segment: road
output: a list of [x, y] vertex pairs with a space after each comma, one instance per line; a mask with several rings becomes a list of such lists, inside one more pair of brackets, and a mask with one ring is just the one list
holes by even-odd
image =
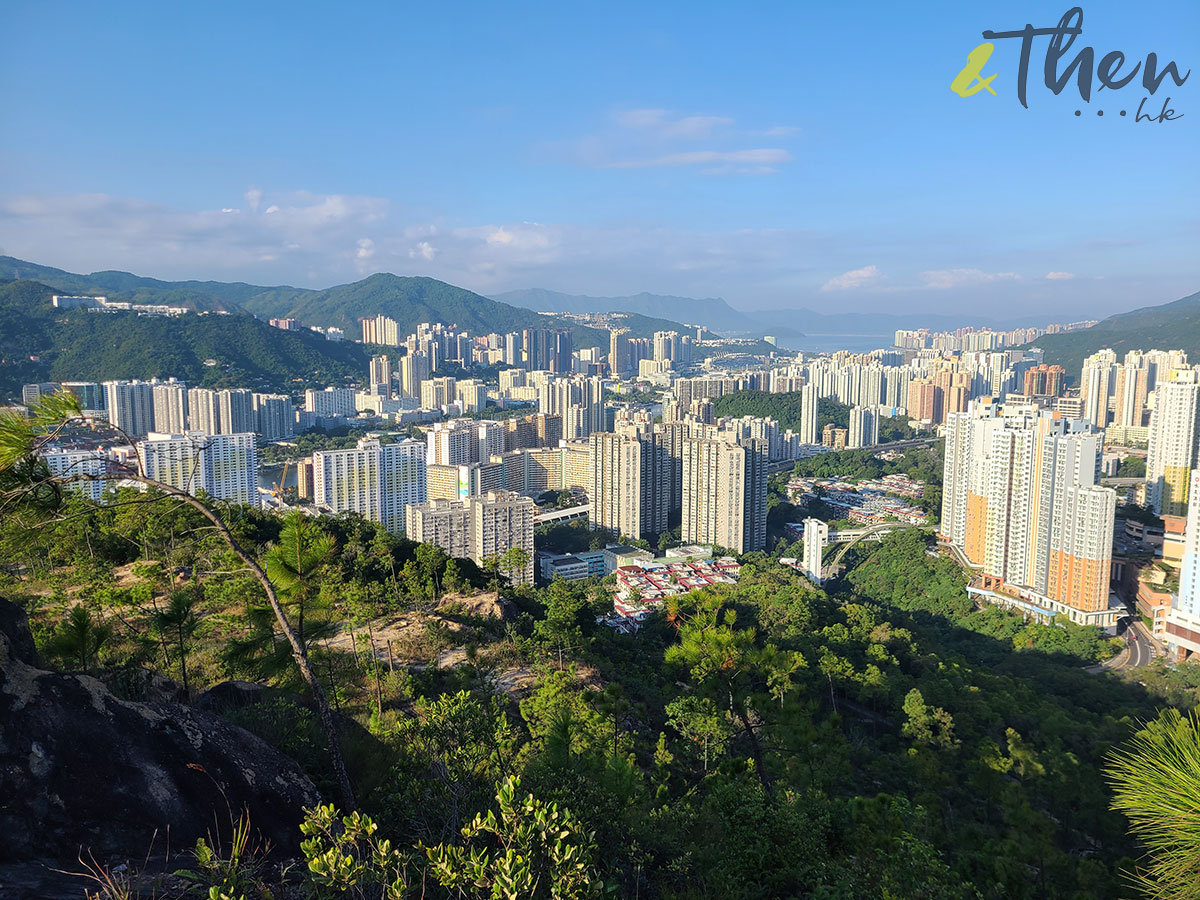
[[[1142, 622], [1136, 616], [1122, 636], [1125, 646], [1118, 654], [1102, 664], [1090, 667], [1087, 671], [1095, 673], [1106, 671], [1116, 672], [1129, 670], [1147, 665], [1157, 656], [1156, 643]], [[1136, 640], [1131, 639], [1136, 634]]]

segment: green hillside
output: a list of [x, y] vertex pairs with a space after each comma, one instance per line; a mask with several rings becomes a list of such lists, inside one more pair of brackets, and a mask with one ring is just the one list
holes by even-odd
[[346, 342], [330, 342], [310, 331], [284, 332], [245, 314], [189, 314], [177, 318], [143, 317], [127, 314], [97, 314], [80, 310], [62, 311], [49, 306], [53, 288], [30, 280], [0, 284], [0, 396], [18, 395], [21, 384], [37, 380], [94, 380], [175, 376], [192, 384], [237, 386], [290, 391], [363, 377], [370, 355], [362, 345]]
[[397, 320], [402, 334], [410, 333], [422, 322], [440, 322], [457, 325], [473, 333], [502, 332], [547, 325], [549, 319], [532, 311], [509, 306], [455, 286], [428, 277], [407, 277], [380, 273], [353, 283], [295, 296], [273, 291], [249, 298], [241, 304], [246, 310], [260, 316], [295, 316], [307, 324], [337, 325], [346, 329], [348, 334], [358, 330], [358, 320], [367, 316], [382, 314]]
[[1142, 308], [1106, 318], [1093, 327], [1081, 331], [1045, 336], [1027, 346], [1043, 348], [1046, 362], [1063, 366], [1071, 376], [1079, 376], [1084, 358], [1102, 349], [1111, 347], [1120, 359], [1127, 351], [1139, 349], [1185, 349], [1191, 358], [1200, 358], [1200, 291], [1167, 304]]
[[235, 310], [243, 299], [268, 290], [279, 292], [298, 292], [295, 288], [266, 288], [240, 283], [202, 282], [196, 281], [168, 282], [117, 271], [106, 271], [83, 275], [6, 256], [0, 256], [0, 280], [16, 280], [35, 281], [54, 289], [55, 293], [101, 294], [111, 299], [136, 303], [178, 305], [200, 310]]
[[[352, 340], [360, 335], [359, 319], [383, 313], [398, 322], [401, 335], [412, 333], [421, 322], [453, 324], [474, 334], [501, 333], [532, 327], [570, 327], [577, 348], [607, 346], [608, 331], [574, 324], [567, 320], [500, 302], [432, 278], [375, 274], [356, 282], [319, 290], [210, 281], [166, 281], [119, 271], [104, 271], [83, 275], [0, 255], [0, 280], [34, 281], [60, 292], [102, 294], [112, 299], [183, 306], [201, 311], [245, 311], [261, 318], [295, 316], [305, 325], [340, 326]], [[624, 323], [635, 337], [649, 337], [657, 330], [688, 330], [678, 322], [629, 312]]]

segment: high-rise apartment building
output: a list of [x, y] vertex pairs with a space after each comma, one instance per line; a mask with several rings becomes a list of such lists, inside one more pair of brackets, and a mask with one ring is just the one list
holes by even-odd
[[1026, 370], [1024, 376], [1023, 394], [1028, 397], [1057, 397], [1063, 394], [1065, 387], [1065, 371], [1061, 366], [1040, 364]]
[[295, 410], [291, 399], [288, 395], [255, 393], [253, 399], [255, 422], [254, 431], [267, 441], [276, 441], [290, 438], [294, 435], [295, 421]]
[[817, 385], [808, 383], [801, 390], [801, 414], [800, 441], [805, 444], [814, 445], [818, 443], [819, 396]]
[[610, 332], [609, 365], [612, 374], [619, 377], [631, 371], [630, 358], [630, 341], [628, 329], [615, 329]]
[[1083, 417], [1098, 428], [1104, 429], [1109, 422], [1110, 399], [1114, 386], [1116, 367], [1116, 354], [1110, 349], [1103, 349], [1084, 360], [1080, 382], [1080, 393], [1083, 409]]
[[944, 420], [943, 405], [944, 394], [933, 378], [914, 378], [909, 384], [907, 404], [907, 413], [909, 418], [926, 423], [940, 423]]
[[94, 501], [99, 501], [111, 484], [99, 478], [109, 472], [111, 461], [103, 452], [94, 450], [68, 450], [55, 447], [48, 447], [38, 452], [54, 476], [65, 478], [77, 477], [81, 479], [64, 484], [65, 489], [84, 496]]
[[305, 394], [305, 409], [314, 415], [320, 417], [355, 417], [358, 411], [357, 407], [356, 390], [352, 388], [342, 388], [328, 387], [320, 391], [308, 389]]
[[690, 438], [683, 441], [682, 478], [682, 512], [681, 533], [683, 542], [716, 545], [740, 554], [762, 549], [766, 542], [767, 484], [767, 452], [761, 441], [750, 440], [743, 446], [728, 440]]
[[142, 438], [155, 428], [154, 411], [153, 384], [139, 381], [117, 381], [104, 382], [109, 423], [133, 438]]
[[406, 533], [411, 539], [439, 546], [451, 556], [471, 559], [481, 566], [493, 559], [500, 559], [513, 548], [526, 551], [526, 566], [506, 573], [515, 583], [533, 583], [533, 574], [535, 505], [531, 499], [508, 492], [494, 491], [482, 496], [475, 496], [457, 500], [432, 500], [408, 507], [406, 518]]
[[1150, 369], [1148, 365], [1127, 363], [1117, 368], [1113, 397], [1114, 411], [1113, 424], [1124, 427], [1142, 427], [1145, 423], [1150, 377]]
[[151, 433], [136, 447], [144, 474], [148, 477], [194, 495], [201, 491], [218, 500], [255, 506], [259, 505], [257, 474], [257, 453], [254, 433], [209, 435], [196, 431], [183, 434], [167, 434]]
[[584, 439], [594, 432], [602, 431], [605, 427], [604, 416], [604, 385], [602, 379], [595, 377], [551, 378], [538, 388], [538, 409], [541, 414], [560, 417], [562, 424], [562, 438], [568, 440]]
[[669, 473], [665, 450], [649, 436], [629, 430], [623, 433], [594, 432], [590, 436], [590, 472], [588, 494], [592, 506], [591, 521], [596, 526], [626, 537], [637, 538], [659, 533], [667, 528], [669, 494], [666, 483]]
[[878, 443], [879, 423], [878, 409], [860, 406], [855, 406], [850, 410], [847, 448], [854, 449], [874, 446]]
[[253, 392], [247, 389], [223, 389], [217, 392], [217, 399], [219, 411], [219, 434], [240, 434], [255, 432], [255, 420], [253, 400]]
[[221, 433], [219, 396], [216, 390], [204, 388], [192, 388], [187, 391], [187, 402], [189, 431], [198, 431], [206, 434], [213, 435]]
[[487, 406], [487, 388], [483, 381], [476, 379], [465, 379], [456, 382], [455, 391], [456, 399], [464, 413], [482, 412]]
[[506, 365], [513, 366], [523, 366], [523, 345], [522, 334], [519, 332], [512, 332], [504, 335], [503, 346], [503, 361]]
[[435, 423], [426, 433], [427, 451], [426, 455], [427, 465], [459, 465], [479, 461], [477, 446], [477, 433], [475, 424], [469, 420], [453, 419]]
[[361, 319], [362, 331], [362, 343], [384, 346], [399, 346], [399, 338], [398, 323], [394, 320], [381, 314], [374, 317]]
[[438, 377], [422, 381], [420, 387], [420, 400], [422, 408], [433, 410], [440, 409], [456, 402], [457, 398], [455, 377]]
[[47, 382], [45, 383], [30, 383], [22, 386], [22, 404], [28, 407], [38, 403], [43, 397], [47, 397], [55, 393], [59, 390], [59, 384]]
[[391, 399], [392, 393], [392, 368], [390, 359], [386, 354], [372, 357], [369, 365], [368, 382], [368, 392], [380, 396]]
[[1074, 620], [1109, 625], [1109, 575], [1116, 497], [1114, 491], [1099, 486], [1099, 467], [1104, 438], [1087, 420], [1068, 420], [1032, 406], [1005, 407], [976, 401], [969, 412], [951, 414], [947, 421], [941, 531], [969, 562], [988, 576], [1032, 593], [1031, 603], [1047, 615], [1066, 613]]
[[526, 371], [546, 370], [550, 369], [550, 361], [553, 345], [552, 332], [541, 328], [530, 328], [523, 331], [523, 344], [525, 360], [524, 364]]
[[571, 374], [573, 367], [573, 359], [574, 351], [572, 334], [568, 331], [556, 331], [553, 336], [553, 350], [550, 361], [550, 370], [558, 374]]
[[405, 507], [426, 500], [426, 449], [419, 441], [409, 440], [383, 445], [376, 439], [364, 438], [358, 442], [357, 448], [333, 451], [319, 451], [313, 454], [314, 501], [317, 506], [335, 513], [356, 512], [371, 520], [382, 523], [386, 530], [395, 533], [403, 530], [405, 521]]
[[188, 392], [186, 386], [179, 382], [172, 381], [165, 383], [154, 384], [153, 389], [155, 431], [174, 434], [184, 433], [188, 428]]
[[72, 382], [63, 382], [61, 387], [70, 392], [75, 396], [84, 410], [106, 410], [106, 399], [104, 387], [96, 382], [74, 381]]
[[1155, 388], [1155, 405], [1150, 420], [1147, 465], [1147, 500], [1158, 514], [1179, 516], [1187, 514], [1191, 476], [1196, 468], [1200, 451], [1200, 386], [1196, 369], [1174, 369], [1164, 379], [1160, 377]]
[[429, 356], [423, 353], [416, 353], [410, 352], [399, 360], [399, 370], [401, 390], [401, 395], [406, 398], [415, 399], [421, 399], [421, 383], [428, 379], [432, 370]]
[[[1200, 651], [1200, 502], [1189, 503], [1184, 541], [1184, 550], [1181, 564], [1179, 589], [1172, 599], [1171, 607], [1166, 616], [1165, 637], [1172, 659], [1181, 661]], [[1189, 492], [1192, 496], [1200, 496], [1200, 469], [1193, 470]]]

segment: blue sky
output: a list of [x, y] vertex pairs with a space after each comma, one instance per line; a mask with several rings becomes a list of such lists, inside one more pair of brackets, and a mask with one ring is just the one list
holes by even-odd
[[[1056, 98], [1040, 81], [1046, 39], [1034, 42], [1027, 110], [1015, 98], [1018, 42], [1001, 41], [986, 67], [999, 94], [958, 97], [948, 86], [985, 30], [1055, 25], [1067, 4], [733, 4], [40, 3], [13, 0], [0, 6], [0, 28], [7, 37], [0, 64], [0, 250], [78, 272], [113, 267], [150, 275], [325, 286], [379, 271], [431, 275], [486, 293], [533, 286], [601, 296], [642, 291], [727, 298], [735, 307], [945, 311], [977, 305], [983, 315], [1077, 318], [1171, 300], [1200, 289], [1199, 73], [1178, 88], [1168, 80], [1145, 105], [1157, 113], [1168, 95], [1181, 119], [1161, 124], [1132, 121], [1144, 92], [1139, 82], [1082, 101], [1072, 85]], [[1200, 65], [1200, 3], [1085, 3], [1083, 32], [1074, 46], [1126, 52], [1128, 68], [1152, 51], [1186, 71]]]

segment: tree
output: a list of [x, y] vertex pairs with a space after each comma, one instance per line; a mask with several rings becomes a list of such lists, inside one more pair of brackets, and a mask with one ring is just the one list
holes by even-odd
[[180, 588], [172, 593], [166, 607], [153, 613], [151, 620], [154, 627], [164, 641], [173, 643], [178, 654], [182, 682], [185, 695], [190, 696], [190, 690], [187, 667], [187, 656], [191, 641], [199, 624], [199, 619], [196, 613], [197, 595], [200, 589], [198, 585]]
[[530, 555], [528, 551], [519, 547], [511, 547], [502, 555], [499, 565], [501, 570], [506, 576], [510, 584], [513, 582], [518, 574], [523, 574], [530, 563]]
[[446, 561], [442, 582], [443, 586], [446, 592], [451, 593], [461, 593], [467, 588], [467, 582], [462, 573], [460, 565], [455, 559], [451, 558]]
[[555, 579], [543, 596], [545, 604], [545, 617], [534, 625], [534, 635], [546, 644], [557, 649], [559, 670], [563, 669], [563, 652], [571, 648], [580, 646], [583, 642], [583, 634], [579, 624], [580, 614], [586, 609], [587, 601], [584, 594], [562, 579]]
[[953, 721], [949, 713], [941, 708], [928, 707], [919, 689], [913, 688], [906, 694], [903, 705], [906, 721], [902, 728], [902, 733], [919, 743], [944, 749], [951, 749], [958, 745], [953, 733]]
[[736, 628], [736, 610], [726, 607], [721, 597], [705, 590], [693, 595], [687, 611], [680, 602], [668, 602], [668, 615], [680, 624], [679, 642], [666, 650], [667, 662], [687, 669], [700, 695], [722, 704], [739, 723], [748, 742], [764, 792], [769, 796], [773, 795], [772, 779], [766, 769], [762, 742], [751, 718], [758, 690], [766, 681], [759, 667], [762, 655], [755, 642], [756, 634], [754, 628]]
[[[28, 418], [11, 409], [0, 409], [0, 512], [10, 515], [21, 512], [42, 524], [52, 519], [62, 503], [64, 489], [71, 484], [92, 481], [133, 481], [147, 486], [201, 514], [262, 587], [274, 616], [292, 651], [297, 666], [312, 695], [328, 741], [331, 760], [343, 807], [352, 811], [355, 802], [328, 699], [308, 657], [307, 648], [288, 618], [273, 582], [253, 555], [238, 541], [225, 521], [205, 502], [187, 492], [147, 476], [136, 456], [127, 462], [107, 461], [106, 470], [98, 474], [76, 473], [53, 476], [39, 454], [69, 426], [90, 426], [76, 397], [66, 390], [43, 397], [30, 408]], [[132, 445], [137, 445], [131, 436], [122, 432], [122, 437]]]
[[286, 515], [278, 542], [267, 551], [264, 558], [265, 570], [294, 616], [296, 634], [301, 643], [305, 643], [305, 617], [317, 593], [319, 585], [316, 575], [318, 569], [333, 557], [335, 547], [333, 538], [323, 530], [318, 522], [294, 509]]
[[77, 661], [81, 670], [86, 674], [90, 663], [112, 636], [112, 628], [106, 623], [99, 622], [81, 605], [75, 605], [71, 610], [67, 617], [54, 632], [51, 643], [53, 651], [70, 661]]
[[1134, 736], [1129, 743], [1111, 754], [1106, 772], [1115, 794], [1111, 807], [1124, 813], [1130, 820], [1134, 832], [1147, 848], [1151, 863], [1134, 877], [1147, 896], [1167, 900], [1183, 900], [1200, 895], [1200, 720], [1195, 712], [1184, 714], [1175, 709], [1165, 709]]
[[732, 732], [726, 715], [708, 698], [685, 695], [674, 700], [666, 706], [668, 721], [680, 734], [702, 748], [703, 770], [708, 772], [710, 755], [721, 752]]
[[519, 779], [512, 775], [500, 784], [496, 797], [498, 809], [478, 815], [462, 829], [462, 845], [445, 844], [424, 848], [434, 876], [440, 884], [464, 897], [534, 900], [577, 900], [598, 895], [604, 889], [595, 866], [596, 845], [593, 837], [567, 808], [560, 809], [556, 803], [546, 803], [529, 794], [518, 799]]

